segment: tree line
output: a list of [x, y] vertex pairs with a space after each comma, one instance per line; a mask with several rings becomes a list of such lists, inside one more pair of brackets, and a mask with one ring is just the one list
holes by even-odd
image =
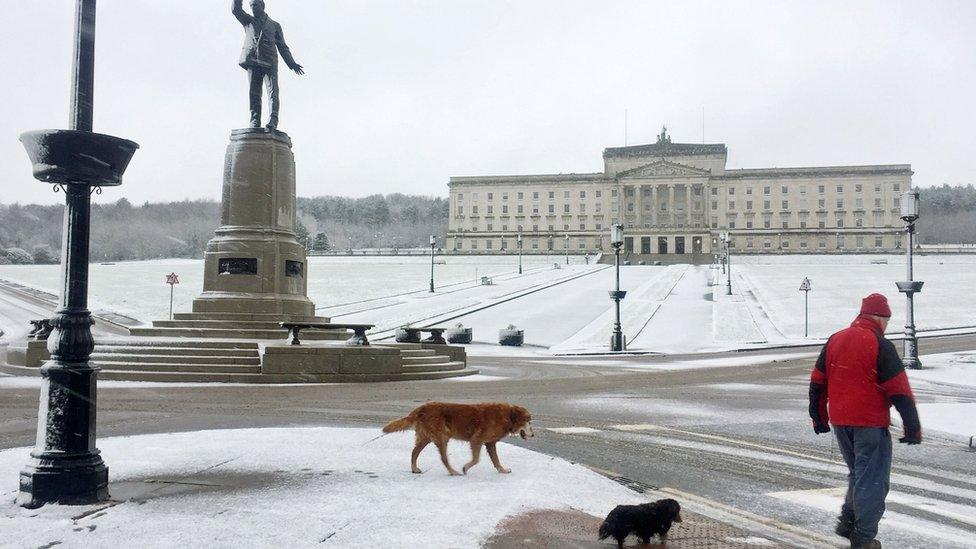
[[[431, 234], [438, 236], [442, 246], [447, 229], [448, 202], [445, 198], [393, 194], [355, 198], [324, 196], [298, 199], [296, 231], [303, 244], [320, 251], [343, 250], [351, 244], [354, 248], [371, 247], [408, 247], [427, 246]], [[133, 205], [124, 197], [113, 203], [92, 205], [90, 253], [92, 262], [105, 262], [162, 258], [200, 258], [220, 219], [220, 203], [212, 200], [201, 200]], [[55, 263], [59, 261], [63, 214], [63, 205], [0, 204], [0, 264]]]
[[[449, 204], [447, 198], [397, 194], [353, 198], [333, 196], [298, 197], [296, 230], [300, 240], [311, 249], [323, 252], [344, 250], [350, 248], [404, 248], [428, 246], [429, 235], [436, 235], [442, 247], [448, 226]], [[219, 222], [220, 203], [210, 200], [202, 200], [134, 205], [122, 198], [111, 204], [92, 204], [91, 259], [96, 262], [178, 257], [199, 259]], [[0, 204], [0, 263], [55, 263], [59, 261], [63, 209], [62, 205]], [[976, 244], [976, 188], [972, 186], [944, 186], [921, 189], [921, 217], [918, 224], [920, 240], [926, 244]]]

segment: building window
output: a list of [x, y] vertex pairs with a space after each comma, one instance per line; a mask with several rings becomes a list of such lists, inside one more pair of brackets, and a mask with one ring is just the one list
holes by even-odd
[[523, 214], [524, 212], [523, 206], [522, 204], [518, 204], [517, 207], [517, 213], [519, 214]]
[[508, 246], [506, 245], [508, 244], [507, 240], [502, 239], [500, 243], [500, 249], [502, 250], [506, 250]]
[[614, 189], [611, 189], [611, 196], [613, 197], [617, 197], [618, 195], [618, 191], [615, 187]]
[[651, 193], [651, 189], [649, 188], [642, 188], [642, 195], [646, 197], [649, 197]]
[[585, 199], [586, 197], [586, 192], [585, 190], [581, 190], [580, 189], [579, 194], [580, 199]]
[[[634, 211], [634, 203], [630, 202], [632, 203], [627, 203], [627, 211], [632, 212]], [[567, 207], [568, 209], [568, 206]]]
[[735, 229], [735, 221], [733, 220], [729, 220], [728, 223], [728, 228], [731, 229]]
[[763, 248], [767, 249], [771, 248], [771, 241], [769, 240], [765, 240], [763, 243]]
[[895, 209], [899, 209], [900, 207], [900, 197], [895, 197], [893, 200], [893, 206]]
[[598, 198], [600, 198], [602, 195], [602, 191], [600, 190], [596, 190], [595, 192], [595, 196]]
[[788, 194], [788, 187], [784, 185], [782, 186], [781, 187], [781, 193], [784, 194]]
[[472, 215], [477, 215], [478, 213], [478, 207], [477, 205], [473, 205], [472, 208]]
[[493, 207], [492, 205], [488, 205], [487, 208], [487, 214], [489, 215], [493, 214]]
[[455, 242], [455, 249], [457, 250], [461, 250], [462, 248], [462, 242], [460, 239], [456, 239]]
[[711, 195], [713, 196], [717, 196], [718, 192], [718, 188], [716, 187], [712, 187], [711, 190]]
[[463, 201], [463, 197], [464, 197], [463, 193], [458, 193], [457, 196], [457, 201], [459, 202]]
[[781, 247], [784, 248], [789, 248], [790, 246], [790, 242], [787, 240], [783, 240], [781, 243]]
[[531, 243], [531, 246], [533, 250], [537, 250], [539, 247], [539, 243], [537, 239], [533, 239]]
[[783, 229], [787, 229], [789, 228], [789, 224], [788, 220], [783, 220], [782, 223], [782, 227]]
[[753, 202], [750, 200], [749, 199], [746, 203], [746, 209], [748, 210], [752, 210], [753, 208]]
[[839, 193], [843, 193], [844, 187], [843, 189], [843, 185], [837, 185], [836, 188], [836, 192]]
[[580, 223], [579, 230], [583, 231], [587, 230], [586, 229], [585, 223]]
[[874, 204], [875, 208], [881, 208], [882, 206], [882, 199], [880, 198], [875, 198], [874, 200]]
[[517, 195], [517, 200], [523, 200], [524, 195], [523, 192], [518, 192]]
[[595, 204], [595, 211], [597, 212], [601, 212], [602, 210], [602, 203], [599, 203], [599, 202]]
[[787, 200], [783, 200], [782, 203], [782, 209], [784, 210], [788, 210], [789, 208], [789, 203]]
[[764, 228], [768, 229], [771, 228], [771, 220], [769, 219], [764, 219]]
[[697, 186], [693, 188], [693, 195], [696, 196], [701, 196], [702, 194], [702, 188], [698, 186]]
[[570, 213], [570, 205], [568, 204], [564, 204], [564, 213]]
[[493, 193], [489, 192], [488, 194], [487, 192], [487, 198], [489, 201], [493, 200]]
[[806, 229], [807, 227], [807, 223], [805, 220], [801, 220], [800, 223], [800, 228], [802, 229]]
[[554, 214], [554, 206], [553, 204], [549, 204], [548, 207], [548, 213], [550, 214]]
[[875, 237], [875, 247], [878, 248], [882, 248], [883, 246], [883, 238], [881, 237]]
[[859, 248], [863, 248], [864, 246], [864, 237], [862, 236], [857, 236], [856, 239], [856, 247]]
[[508, 214], [508, 205], [503, 205], [502, 208], [502, 214]]
[[602, 230], [602, 224], [600, 223], [596, 223], [595, 226], [595, 230], [600, 231], [598, 230]]
[[549, 200], [554, 199], [554, 191], [549, 191], [548, 196]]
[[508, 200], [509, 197], [507, 192], [506, 192], [502, 194], [502, 200]]
[[539, 225], [535, 224], [533, 226], [533, 232], [538, 232], [538, 226]]
[[842, 218], [838, 218], [837, 221], [837, 228], [843, 228], [844, 226], [844, 219]]
[[471, 240], [471, 249], [474, 250], [478, 249], [478, 247], [477, 240]]
[[771, 201], [767, 200], [764, 200], [763, 205], [764, 210], [770, 210], [771, 208]]
[[860, 217], [856, 217], [855, 220], [855, 226], [858, 227], [862, 227], [863, 225], [863, 219]]
[[712, 201], [711, 205], [713, 210], [717, 210], [718, 208], [718, 202], [716, 201]]
[[539, 210], [537, 206], [534, 206], [532, 211], [533, 215], [537, 215], [539, 214]]
[[894, 183], [893, 186], [893, 191], [896, 192], [900, 192], [900, 184], [898, 183]]
[[806, 186], [801, 184], [799, 192], [802, 195], [806, 194]]
[[564, 199], [566, 199], [570, 198], [570, 191], [566, 190], [564, 192]]
[[826, 221], [822, 219], [818, 221], [818, 228], [821, 229], [825, 229], [826, 225]]
[[855, 201], [855, 208], [858, 209], [863, 209], [863, 199], [861, 198], [856, 198]]
[[859, 193], [863, 191], [863, 185], [861, 184], [855, 184], [855, 192], [857, 192]]
[[818, 185], [818, 193], [820, 194], [824, 194], [825, 192], [825, 185]]
[[754, 246], [754, 239], [750, 237], [746, 239], [746, 247], [749, 248], [753, 248]]
[[771, 191], [771, 187], [769, 186], [764, 186], [763, 190], [763, 194], [765, 195], [769, 195]]
[[753, 221], [750, 220], [746, 222], [746, 228], [748, 229], [752, 229], [753, 227]]
[[808, 244], [806, 240], [801, 240], [800, 243], [800, 248], [802, 249], [806, 249], [808, 246]]
[[844, 203], [843, 199], [837, 199], [836, 202], [836, 208], [839, 209], [843, 209], [844, 205]]
[[837, 248], [842, 250], [845, 246], [845, 237], [842, 235], [838, 235], [836, 236]]
[[489, 232], [493, 230], [493, 225], [491, 224], [487, 224], [486, 230], [489, 231]]
[[507, 232], [508, 231], [508, 227], [507, 224], [503, 224], [502, 226], [502, 230], [503, 232]]
[[818, 247], [821, 248], [826, 248], [827, 244], [827, 242], [826, 238], [820, 238], [818, 242]]
[[586, 212], [586, 205], [585, 203], [581, 203], [579, 206], [579, 211], [581, 214]]
[[825, 199], [819, 199], [818, 202], [818, 206], [820, 209], [824, 209], [825, 207]]
[[458, 205], [457, 208], [457, 216], [463, 216], [463, 207], [462, 205]]
[[489, 240], [486, 240], [485, 244], [485, 248], [489, 250], [492, 249], [493, 249], [493, 241]]
[[881, 185], [879, 184], [875, 184], [874, 187], [874, 192], [876, 193], [880, 193], [881, 191]]
[[747, 195], [751, 195], [753, 194], [753, 190], [752, 187], [747, 187], [745, 191]]
[[729, 210], [734, 210], [735, 208], [735, 201], [733, 200], [734, 201], [729, 201]]
[[734, 195], [735, 193], [735, 188], [730, 186], [728, 189], [728, 194], [730, 195]]
[[533, 198], [534, 200], [538, 200], [539, 198], [539, 193], [537, 192], [533, 192]]

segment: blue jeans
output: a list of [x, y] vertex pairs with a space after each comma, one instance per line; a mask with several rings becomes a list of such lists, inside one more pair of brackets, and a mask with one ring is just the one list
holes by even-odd
[[849, 469], [848, 480], [848, 489], [839, 519], [853, 526], [851, 540], [860, 543], [874, 539], [877, 535], [879, 522], [885, 512], [885, 502], [890, 486], [890, 475], [892, 456], [892, 441], [888, 428], [835, 426], [834, 429], [843, 458]]

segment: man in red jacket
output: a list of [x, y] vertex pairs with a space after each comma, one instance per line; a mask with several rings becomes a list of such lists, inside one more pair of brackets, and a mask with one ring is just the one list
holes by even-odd
[[901, 416], [904, 427], [904, 437], [898, 441], [912, 445], [921, 443], [922, 432], [912, 391], [902, 363], [893, 344], [883, 336], [891, 314], [886, 298], [880, 294], [871, 294], [863, 299], [860, 313], [851, 326], [832, 335], [823, 349], [811, 374], [809, 411], [815, 433], [828, 433], [833, 425], [840, 449], [849, 470], [848, 489], [836, 530], [837, 534], [850, 539], [851, 548], [880, 549], [881, 545], [876, 538], [879, 522], [885, 510], [885, 500], [888, 493], [892, 453], [892, 443], [888, 428], [890, 424], [890, 406], [894, 405]]

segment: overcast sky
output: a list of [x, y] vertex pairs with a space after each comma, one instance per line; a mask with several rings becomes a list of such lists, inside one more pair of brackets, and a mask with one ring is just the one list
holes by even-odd
[[[288, 44], [308, 74], [301, 78], [281, 67], [281, 128], [293, 137], [300, 195], [361, 195], [396, 192], [446, 196], [449, 176], [601, 171], [603, 149], [624, 143], [624, 110], [628, 111], [630, 144], [652, 142], [664, 123], [676, 142], [726, 142], [731, 168], [890, 163], [911, 163], [917, 186], [976, 181], [976, 2], [755, 2], [549, 1], [267, 0], [269, 15], [282, 25]], [[237, 64], [244, 32], [230, 12], [231, 0], [98, 0], [95, 130], [131, 139], [141, 144], [121, 187], [107, 190], [98, 200], [111, 202], [123, 196], [134, 202], [219, 197], [224, 149], [231, 129], [248, 124], [246, 73]], [[25, 130], [66, 126], [74, 1], [67, 0], [0, 0], [4, 15], [0, 132], [0, 202], [56, 202], [63, 196], [31, 178], [27, 158], [16, 137]]]

